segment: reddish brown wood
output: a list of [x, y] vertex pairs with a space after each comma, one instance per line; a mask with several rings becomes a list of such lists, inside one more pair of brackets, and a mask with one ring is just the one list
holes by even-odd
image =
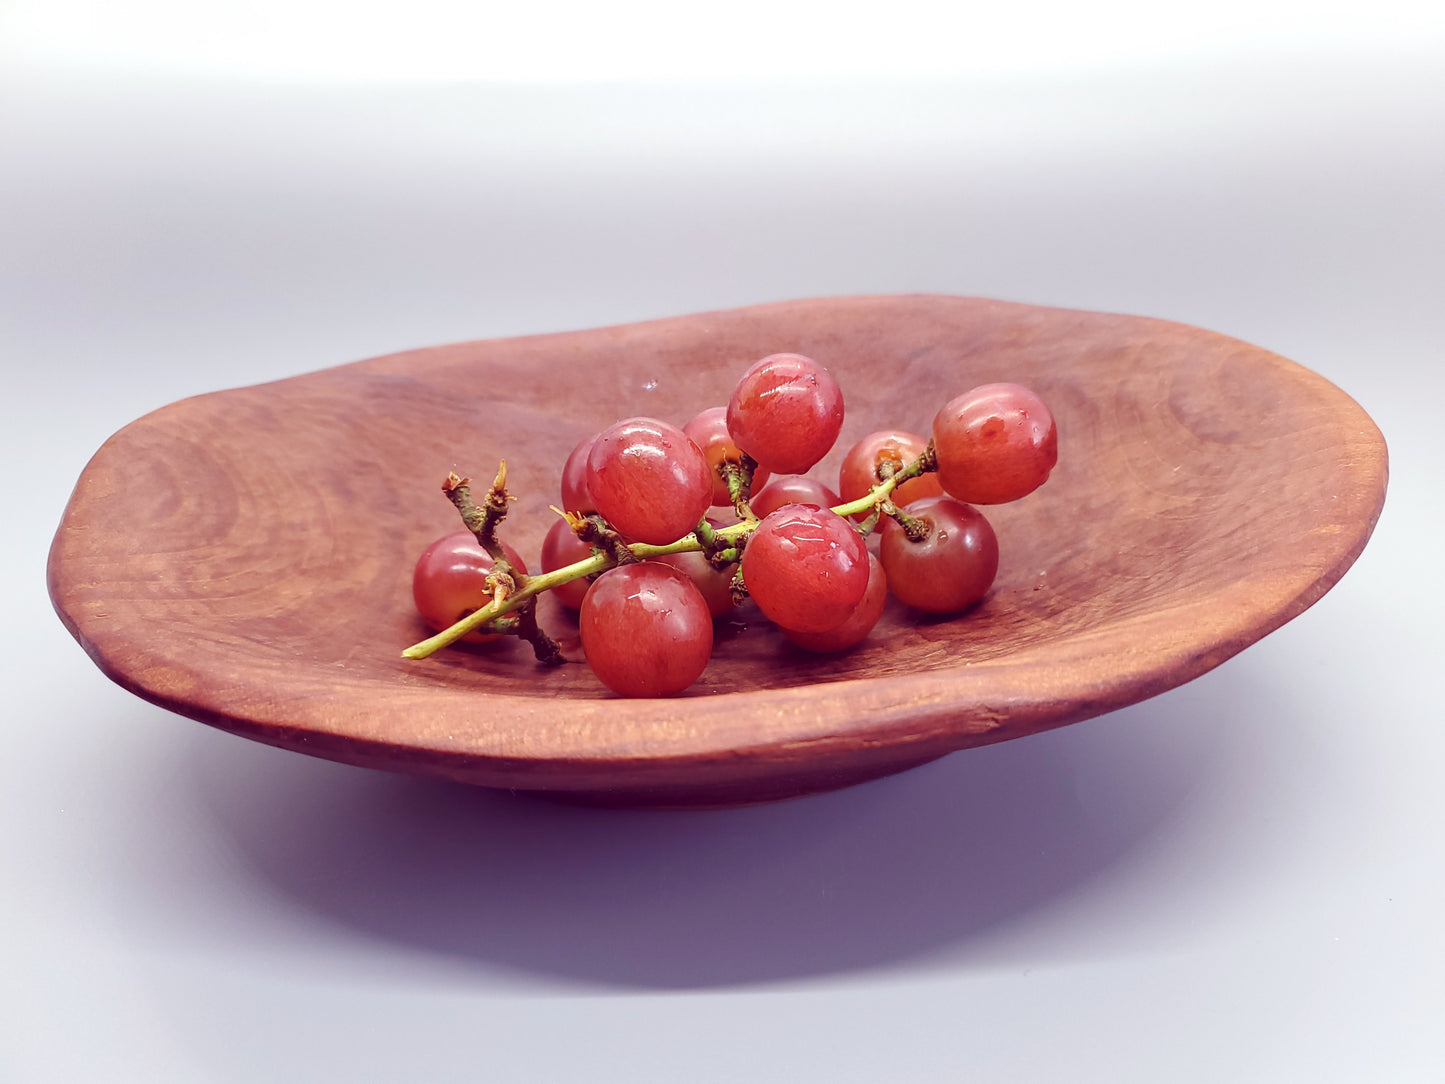
[[[108, 440], [82, 474], [52, 546], [50, 591], [61, 618], [106, 674], [149, 701], [253, 739], [345, 762], [625, 804], [724, 804], [780, 798], [878, 777], [958, 750], [1080, 720], [1156, 694], [1205, 672], [1307, 608], [1338, 580], [1363, 548], [1384, 502], [1386, 445], [1366, 413], [1326, 380], [1273, 354], [1217, 334], [1161, 321], [950, 297], [907, 296], [801, 301], [599, 330], [426, 349], [179, 402], [140, 419]], [[940, 403], [979, 382], [1026, 382], [1049, 401], [1059, 421], [1060, 463], [1048, 485], [1019, 503], [989, 510], [1004, 553], [998, 582], [980, 609], [961, 620], [916, 619], [893, 604], [865, 646], [836, 659], [796, 650], [762, 622], [723, 636], [701, 682], [677, 700], [615, 699], [580, 665], [543, 672], [522, 645], [447, 651], [424, 662], [403, 661], [399, 650], [424, 634], [409, 605], [410, 568], [423, 547], [457, 523], [438, 486], [450, 469], [487, 479], [505, 457], [516, 501], [503, 536], [533, 555], [552, 519], [561, 465], [576, 441], [623, 416], [648, 413], [680, 425], [701, 408], [722, 403], [745, 365], [775, 351], [801, 351], [827, 364], [844, 386], [849, 412], [838, 448], [814, 473], [832, 484], [845, 446], [881, 426], [924, 431]], [[547, 606], [542, 619], [566, 631], [567, 619]]]

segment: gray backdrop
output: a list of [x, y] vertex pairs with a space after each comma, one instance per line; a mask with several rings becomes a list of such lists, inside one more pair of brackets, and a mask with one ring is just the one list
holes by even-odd
[[[1445, 204], [1445, 49], [1238, 56], [1058, 74], [1020, 73], [916, 83], [544, 85], [305, 83], [12, 64], [0, 73], [0, 435], [9, 469], [3, 522], [3, 864], [0, 1080], [1107, 1081], [1439, 1080], [1444, 999], [1440, 665]], [[348, 768], [251, 744], [153, 708], [108, 683], [61, 628], [44, 594], [44, 557], [69, 489], [94, 448], [132, 418], [175, 399], [429, 343], [582, 327], [793, 297], [932, 290], [1164, 316], [1250, 339], [1318, 370], [1358, 399], [1390, 440], [1393, 483], [1374, 541], [1338, 588], [1303, 616], [1203, 679], [1129, 710], [835, 794], [761, 809], [686, 814], [589, 811]]]

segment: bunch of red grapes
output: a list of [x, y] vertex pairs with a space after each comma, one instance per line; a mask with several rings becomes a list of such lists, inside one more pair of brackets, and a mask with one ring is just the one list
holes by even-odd
[[[746, 597], [793, 642], [815, 652], [845, 651], [868, 636], [891, 593], [909, 607], [932, 614], [960, 613], [984, 598], [998, 570], [999, 548], [993, 528], [974, 506], [1009, 502], [1025, 496], [1045, 482], [1057, 460], [1057, 431], [1050, 411], [1032, 390], [1007, 382], [980, 386], [948, 402], [933, 419], [931, 438], [898, 430], [876, 431], [854, 445], [842, 460], [837, 492], [804, 475], [832, 449], [843, 424], [841, 388], [824, 367], [800, 354], [766, 356], [743, 373], [726, 407], [705, 409], [680, 429], [656, 418], [626, 418], [577, 446], [562, 467], [561, 500], [567, 515], [554, 524], [543, 543], [537, 580], [577, 613], [585, 659], [603, 684], [625, 697], [676, 695], [698, 679], [713, 647], [713, 622]], [[495, 555], [500, 552], [521, 584], [529, 581], [521, 557], [509, 548], [487, 551], [465, 531], [434, 543], [416, 565], [413, 594], [424, 620], [440, 631], [496, 601]], [[876, 556], [864, 539], [878, 530]]]

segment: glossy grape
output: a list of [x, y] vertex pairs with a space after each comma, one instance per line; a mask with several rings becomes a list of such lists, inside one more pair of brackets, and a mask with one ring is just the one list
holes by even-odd
[[925, 612], [943, 614], [960, 612], [984, 598], [998, 570], [999, 548], [994, 530], [982, 514], [972, 507], [944, 496], [911, 503], [907, 513], [932, 525], [926, 539], [912, 543], [893, 519], [884, 520], [880, 543], [880, 556], [887, 575], [890, 591], [904, 603]]
[[588, 456], [587, 482], [598, 511], [618, 532], [635, 541], [660, 545], [671, 543], [694, 530], [712, 503], [712, 480], [706, 460], [697, 445], [676, 427], [656, 419], [634, 418], [617, 423], [598, 435]]
[[844, 417], [843, 395], [837, 383], [822, 365], [802, 355], [786, 353], [768, 356], [750, 367], [738, 382], [727, 408], [727, 426], [738, 446], [773, 473], [802, 474], [829, 452], [839, 433]]
[[869, 576], [864, 595], [848, 617], [839, 625], [821, 632], [808, 633], [786, 628], [781, 629], [784, 636], [797, 645], [813, 652], [824, 653], [840, 652], [855, 646], [867, 637], [881, 616], [885, 607], [888, 591], [886, 574], [879, 559], [870, 552], [868, 556]]
[[714, 568], [703, 554], [697, 550], [653, 558], [657, 562], [669, 565], [686, 575], [698, 589], [708, 607], [713, 618], [724, 617], [735, 609], [731, 591], [731, 581], [737, 566], [733, 563], [721, 569]]
[[764, 517], [744, 549], [741, 565], [749, 593], [765, 615], [780, 626], [804, 632], [820, 632], [835, 627], [847, 619], [864, 594], [868, 583], [868, 553], [862, 538], [848, 521], [828, 510], [791, 503]]
[[[872, 433], [851, 447], [845, 456], [840, 468], [839, 487], [840, 503], [854, 501], [866, 496], [881, 480], [877, 471], [886, 462], [895, 472], [915, 461], [927, 448], [927, 439], [919, 435], [900, 430], [885, 430]], [[895, 487], [890, 498], [900, 506], [926, 497], [942, 495], [943, 490], [936, 476], [930, 472], [909, 480]]]
[[[418, 559], [413, 576], [413, 597], [418, 612], [431, 630], [440, 632], [491, 601], [492, 596], [485, 579], [493, 571], [494, 561], [468, 530], [444, 536], [431, 544]], [[503, 549], [514, 569], [525, 575], [526, 568], [519, 555], [509, 546], [503, 544]], [[481, 643], [496, 639], [498, 635], [472, 631], [461, 638], [466, 642]]]
[[701, 675], [710, 657], [713, 639], [712, 618], [706, 602], [688, 577], [668, 565], [650, 561], [620, 566], [603, 574], [589, 587], [579, 615], [580, 638], [589, 664], [601, 682], [618, 694], [633, 697], [671, 696], [687, 688]]
[[1017, 384], [998, 383], [980, 386], [950, 401], [934, 418], [932, 432], [938, 463], [938, 478], [944, 490], [958, 500], [978, 504], [996, 504], [1017, 500], [1041, 486], [1057, 462], [1057, 428], [1050, 410], [1034, 392]]
[[587, 471], [588, 457], [597, 436], [593, 435], [580, 442], [569, 455], [563, 466], [561, 480], [561, 497], [563, 510], [582, 513], [595, 512], [597, 507], [588, 487]]
[[[541, 548], [540, 565], [543, 572], [552, 572], [593, 556], [592, 546], [578, 538], [567, 522], [560, 518], [555, 521], [545, 537]], [[574, 610], [579, 610], [589, 585], [588, 579], [580, 578], [552, 588], [552, 594], [564, 605]]]
[[[713, 478], [712, 503], [713, 507], [731, 507], [733, 503], [727, 484], [721, 473], [721, 465], [725, 463], [740, 464], [742, 454], [727, 428], [726, 407], [712, 407], [701, 412], [683, 426], [683, 431], [702, 451]], [[760, 467], [754, 471], [751, 482], [751, 492], [755, 493], [765, 484], [770, 472]]]
[[809, 477], [794, 475], [777, 476], [750, 501], [750, 506], [757, 517], [762, 518], [781, 507], [790, 504], [808, 504], [823, 508], [830, 508], [841, 503], [839, 495], [821, 483]]

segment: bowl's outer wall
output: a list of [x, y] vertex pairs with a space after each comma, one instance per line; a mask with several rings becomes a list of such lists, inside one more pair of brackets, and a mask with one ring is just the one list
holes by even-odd
[[[799, 301], [590, 331], [430, 348], [177, 402], [128, 425], [101, 448], [80, 477], [53, 544], [48, 577], [57, 613], [103, 671], [123, 686], [164, 707], [264, 742], [352, 763], [629, 803], [722, 804], [784, 797], [886, 774], [959, 749], [1072, 722], [1149, 697], [1201, 674], [1306, 609], [1339, 579], [1365, 546], [1383, 504], [1387, 475], [1385, 441], [1363, 410], [1329, 382], [1292, 362], [1222, 335], [1162, 321], [936, 295]], [[749, 608], [721, 628], [714, 660], [687, 696], [650, 702], [615, 699], [580, 665], [542, 671], [522, 644], [444, 652], [420, 663], [401, 659], [400, 649], [424, 635], [409, 602], [410, 567], [429, 541], [458, 527], [438, 485], [450, 470], [487, 479], [505, 458], [515, 500], [503, 534], [530, 559], [552, 519], [562, 461], [577, 442], [621, 417], [649, 414], [677, 424], [727, 399], [737, 375], [756, 358], [786, 349], [816, 357], [844, 386], [848, 415], [838, 447], [812, 474], [832, 485], [845, 447], [876, 428], [927, 429], [945, 400], [979, 383], [1008, 380], [1033, 386], [1059, 420], [1060, 462], [1046, 486], [1018, 503], [984, 509], [999, 533], [1003, 559], [996, 587], [975, 611], [956, 620], [919, 619], [894, 604], [861, 648], [825, 659], [794, 649]], [[542, 616], [566, 638], [571, 619], [545, 599]]]

